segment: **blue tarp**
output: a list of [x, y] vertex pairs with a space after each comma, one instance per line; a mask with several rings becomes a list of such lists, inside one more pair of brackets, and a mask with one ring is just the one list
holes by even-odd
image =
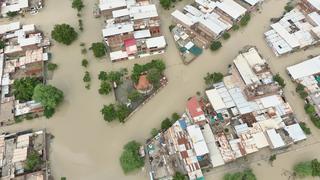
[[186, 124], [185, 120], [181, 119], [180, 121], [179, 119], [179, 123], [182, 128], [182, 129], [186, 129], [187, 128], [187, 124]]

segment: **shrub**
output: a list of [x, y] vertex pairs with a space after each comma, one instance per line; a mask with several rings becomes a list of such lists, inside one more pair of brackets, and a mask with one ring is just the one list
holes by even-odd
[[86, 68], [87, 67], [89, 63], [87, 59], [83, 59], [81, 63], [82, 66]]
[[255, 175], [253, 173], [251, 169], [247, 169], [241, 172], [237, 172], [232, 174], [230, 173], [225, 174], [223, 180], [255, 180], [257, 179]]
[[219, 72], [218, 73], [214, 72], [215, 73], [207, 73], [206, 77], [204, 77], [205, 83], [206, 85], [211, 86], [213, 84], [221, 82], [223, 79], [223, 74]]
[[54, 63], [50, 63], [52, 62], [48, 63], [48, 67], [47, 65], [49, 71], [53, 71], [57, 69], [58, 67], [58, 65]]
[[174, 176], [173, 175], [173, 180], [187, 180], [188, 178], [183, 174], [179, 172], [176, 172]]
[[51, 35], [53, 39], [60, 43], [62, 43], [66, 45], [70, 45], [76, 39], [78, 35], [74, 28], [67, 24], [57, 24], [59, 25], [55, 25], [53, 31], [52, 29]]
[[84, 76], [83, 79], [84, 82], [90, 82], [91, 80], [91, 79], [90, 75], [88, 71], [86, 71]]
[[151, 136], [152, 138], [156, 136], [159, 132], [156, 128], [153, 128], [151, 131]]
[[18, 12], [17, 11], [11, 12], [13, 11], [9, 11], [8, 13], [7, 11], [7, 16], [11, 18], [12, 18], [18, 15]]
[[98, 58], [103, 57], [106, 53], [106, 49], [104, 44], [100, 42], [96, 43], [92, 43], [91, 49], [93, 50], [94, 56]]
[[211, 51], [215, 51], [219, 50], [222, 46], [221, 42], [219, 41], [213, 41], [210, 46]]
[[144, 166], [144, 162], [143, 158], [140, 157], [139, 153], [139, 149], [141, 145], [141, 144], [135, 141], [131, 141], [124, 146], [123, 151], [120, 157], [120, 163], [124, 173], [128, 173], [133, 171]]
[[172, 1], [170, 0], [160, 0], [160, 2], [161, 6], [165, 9], [169, 9], [171, 5]]
[[311, 133], [311, 132], [310, 128], [308, 128], [305, 122], [300, 122], [299, 124], [302, 129], [303, 130], [305, 134], [310, 135]]
[[224, 40], [226, 40], [230, 38], [230, 34], [227, 32], [225, 33], [224, 33], [222, 37], [223, 37]]
[[294, 5], [293, 7], [289, 1], [284, 8], [285, 11], [288, 12], [294, 9]]
[[238, 24], [235, 24], [232, 26], [232, 30], [235, 31], [239, 30], [240, 28]]
[[166, 130], [172, 126], [172, 123], [169, 118], [166, 118], [166, 119], [162, 121], [161, 126], [161, 128], [162, 130]]
[[314, 106], [308, 103], [308, 104], [305, 105], [304, 108], [307, 114], [311, 115], [315, 114], [316, 111]]

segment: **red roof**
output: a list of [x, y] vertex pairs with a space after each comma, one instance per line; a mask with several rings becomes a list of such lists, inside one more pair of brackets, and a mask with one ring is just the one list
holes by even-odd
[[133, 38], [129, 39], [124, 40], [124, 43], [125, 47], [128, 47], [136, 45], [136, 40]]
[[135, 88], [139, 90], [148, 90], [150, 87], [150, 83], [148, 79], [147, 80], [147, 75], [141, 75], [139, 78], [139, 80], [137, 84], [135, 84]]
[[199, 104], [199, 102], [198, 102], [196, 97], [192, 97], [187, 103], [187, 108], [189, 112], [191, 117], [193, 118], [199, 116], [204, 115], [204, 113]]

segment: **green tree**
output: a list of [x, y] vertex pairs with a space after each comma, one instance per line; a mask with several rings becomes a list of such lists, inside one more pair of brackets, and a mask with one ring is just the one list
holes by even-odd
[[180, 115], [179, 114], [175, 112], [175, 113], [172, 114], [171, 118], [173, 123], [180, 119]]
[[210, 46], [211, 51], [215, 51], [219, 50], [222, 46], [221, 42], [219, 41], [213, 41]]
[[223, 180], [255, 180], [257, 179], [255, 175], [253, 173], [251, 169], [247, 169], [241, 172], [231, 173], [229, 173], [225, 174]]
[[113, 83], [114, 82], [118, 85], [122, 84], [122, 78], [124, 74], [122, 73], [124, 72], [118, 71], [109, 71], [111, 72], [107, 73], [106, 80], [107, 80]]
[[269, 157], [269, 161], [272, 165], [273, 161], [277, 160], [276, 159], [276, 154], [274, 154]]
[[173, 125], [169, 118], [167, 118], [161, 122], [161, 128], [162, 130], [166, 130], [172, 126]]
[[48, 119], [52, 117], [55, 112], [55, 109], [53, 108], [44, 108], [44, 116]]
[[289, 12], [294, 9], [294, 5], [293, 7], [289, 1], [284, 8], [285, 11], [288, 12]]
[[310, 176], [312, 175], [312, 171], [311, 162], [303, 162], [296, 164], [294, 167], [294, 171], [296, 175], [303, 178], [304, 177]]
[[84, 82], [90, 82], [91, 80], [90, 73], [87, 71], [86, 71], [84, 76], [83, 79]]
[[66, 45], [70, 45], [73, 41], [77, 39], [78, 34], [77, 33], [74, 29], [74, 28], [67, 24], [57, 24], [56, 26], [55, 24], [53, 31], [52, 29], [51, 35], [53, 39], [60, 43], [62, 43]]
[[102, 57], [106, 54], [106, 50], [105, 46], [102, 42], [98, 42], [96, 43], [92, 43], [91, 48], [93, 50], [94, 56], [98, 58]]
[[27, 156], [27, 157], [25, 165], [25, 170], [28, 171], [34, 171], [40, 168], [42, 163], [41, 157], [40, 156], [38, 152], [34, 150], [32, 150]]
[[77, 9], [77, 11], [81, 11], [84, 7], [83, 1], [81, 0], [73, 0], [72, 4], [72, 8]]
[[308, 128], [305, 122], [300, 122], [299, 124], [302, 129], [303, 130], [305, 134], [310, 135], [311, 133], [311, 132], [310, 128]]
[[33, 99], [38, 102], [39, 102], [46, 108], [53, 108], [53, 109], [63, 101], [64, 96], [62, 91], [53, 86], [49, 85], [38, 84], [35, 88], [34, 90]]
[[112, 104], [107, 105], [109, 106], [105, 105], [104, 106], [101, 110], [101, 112], [103, 115], [104, 120], [108, 122], [110, 122], [116, 119], [117, 117], [117, 112], [115, 108], [115, 106], [116, 105]]
[[18, 12], [16, 11], [10, 11], [6, 13], [9, 18], [12, 18], [18, 15]]
[[307, 114], [311, 115], [316, 113], [315, 107], [312, 105], [308, 103], [308, 104], [305, 105], [304, 108]]
[[109, 82], [103, 81], [102, 81], [100, 85], [99, 92], [99, 94], [103, 95], [107, 95], [112, 91], [112, 87]]
[[16, 99], [25, 102], [23, 101], [27, 101], [31, 100], [34, 93], [34, 90], [37, 85], [41, 83], [37, 78], [27, 77], [26, 77], [14, 81], [13, 86], [13, 93]]
[[232, 30], [235, 31], [239, 30], [240, 28], [238, 24], [235, 24], [232, 26]]
[[153, 128], [151, 131], [151, 136], [152, 138], [156, 136], [159, 132], [156, 128]]
[[173, 178], [173, 180], [187, 180], [186, 176], [183, 174], [179, 172], [176, 172]]
[[222, 35], [222, 36], [224, 40], [226, 40], [230, 38], [230, 34], [227, 32]]
[[250, 14], [248, 13], [247, 13], [241, 18], [240, 23], [241, 26], [246, 26], [250, 20], [251, 18]]
[[82, 66], [86, 68], [86, 66], [87, 68], [89, 63], [87, 59], [83, 59], [81, 63]]
[[154, 68], [153, 68], [149, 70], [147, 74], [147, 78], [152, 84], [156, 86], [160, 83], [161, 75], [161, 74], [158, 69]]
[[0, 49], [6, 48], [5, 47], [5, 42], [1, 40], [0, 41]]
[[223, 74], [219, 72], [218, 73], [216, 72], [212, 73], [212, 74], [210, 73], [206, 73], [208, 74], [204, 77], [205, 83], [206, 85], [211, 86], [212, 84], [221, 82], [223, 79]]
[[49, 71], [53, 71], [57, 69], [58, 67], [58, 65], [54, 63], [50, 63], [52, 62], [48, 63], [47, 67]]
[[100, 71], [99, 76], [98, 74], [98, 79], [104, 81], [106, 81], [108, 77], [108, 74], [104, 71]]
[[281, 87], [282, 88], [284, 88], [286, 84], [285, 83], [284, 79], [281, 77], [279, 73], [277, 73], [277, 74], [273, 76], [273, 80], [277, 82]]
[[141, 99], [142, 97], [142, 96], [138, 91], [135, 90], [131, 91], [128, 95], [128, 99], [129, 99], [133, 102], [135, 102]]
[[127, 118], [131, 111], [130, 110], [126, 105], [122, 104], [118, 104], [117, 107], [117, 117], [121, 123], [124, 123], [124, 120]]
[[170, 0], [160, 0], [160, 2], [161, 6], [165, 9], [169, 9], [171, 5], [172, 1]]
[[128, 173], [140, 168], [144, 166], [144, 162], [143, 158], [140, 157], [139, 153], [139, 149], [141, 145], [141, 144], [135, 141], [131, 141], [125, 145], [122, 153], [120, 157], [120, 163], [124, 173]]

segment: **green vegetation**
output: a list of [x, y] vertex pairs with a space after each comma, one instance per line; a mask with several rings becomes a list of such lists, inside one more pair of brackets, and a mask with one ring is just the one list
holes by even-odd
[[87, 68], [89, 63], [87, 59], [83, 59], [81, 62], [81, 65], [86, 68]]
[[284, 79], [278, 74], [280, 73], [277, 73], [277, 74], [273, 76], [273, 80], [277, 82], [281, 87], [282, 88], [284, 88], [286, 84], [285, 83]]
[[246, 26], [249, 22], [251, 18], [250, 13], [246, 13], [241, 19], [240, 22], [240, 26]]
[[67, 180], [67, 178], [65, 177], [61, 177], [61, 180]]
[[[135, 84], [136, 83], [137, 83], [141, 74], [145, 72], [148, 72], [152, 69], [157, 69], [158, 72], [151, 72], [151, 73], [155, 73], [155, 76], [159, 75], [157, 73], [163, 74], [164, 70], [166, 69], [166, 65], [165, 64], [162, 60], [158, 59], [157, 60], [153, 60], [150, 62], [146, 64], [142, 65], [138, 64], [134, 64], [133, 70], [132, 71], [131, 78]], [[152, 77], [148, 77], [150, 78], [154, 78], [153, 74]], [[151, 70], [153, 71], [155, 71], [155, 70]]]
[[166, 130], [172, 126], [173, 125], [172, 121], [168, 118], [167, 118], [161, 122], [161, 128], [162, 130]]
[[296, 88], [296, 92], [299, 94], [302, 99], [305, 99], [308, 95], [308, 94], [305, 90], [305, 86], [301, 84], [298, 84]]
[[135, 90], [131, 91], [128, 95], [128, 99], [129, 99], [133, 102], [135, 102], [141, 99], [142, 97], [142, 96], [138, 91]]
[[288, 12], [294, 9], [294, 6], [290, 3], [292, 2], [288, 2], [284, 8], [285, 11]]
[[187, 180], [188, 178], [183, 174], [179, 172], [176, 172], [174, 176], [173, 175], [173, 180]]
[[33, 99], [38, 102], [40, 102], [45, 109], [55, 109], [63, 100], [64, 96], [62, 91], [53, 86], [49, 85], [38, 84], [35, 88], [34, 90]]
[[300, 122], [299, 124], [302, 129], [303, 130], [305, 134], [310, 135], [311, 133], [311, 132], [310, 128], [308, 128], [305, 122]]
[[294, 166], [294, 171], [297, 176], [302, 178], [304, 177], [311, 176], [315, 177], [316, 176], [320, 177], [320, 162], [316, 159], [315, 159], [311, 161], [301, 162], [299, 163]]
[[18, 15], [18, 12], [16, 11], [13, 12], [9, 11], [8, 13], [7, 11], [7, 16], [10, 18], [12, 18]]
[[72, 42], [76, 40], [78, 35], [74, 28], [67, 24], [57, 24], [59, 25], [55, 25], [54, 28], [51, 33], [52, 38], [58, 42], [66, 45], [70, 45]]
[[175, 112], [175, 114], [174, 112], [171, 116], [172, 122], [174, 122], [180, 119], [180, 115], [179, 114]]
[[44, 111], [44, 116], [49, 119], [50, 118], [52, 117], [55, 112], [55, 109], [53, 108], [45, 108]]
[[255, 180], [257, 179], [255, 175], [253, 173], [251, 169], [246, 169], [248, 170], [245, 170], [241, 172], [237, 172], [232, 174], [230, 173], [225, 174], [223, 180]]
[[30, 152], [27, 156], [26, 162], [25, 165], [25, 170], [28, 171], [34, 171], [40, 168], [42, 163], [42, 162], [41, 158], [38, 152], [34, 150]]
[[100, 83], [99, 94], [103, 95], [107, 95], [112, 91], [112, 87], [109, 82], [105, 81], [103, 81]]
[[1, 40], [0, 41], [0, 49], [6, 48], [5, 47], [5, 42]]
[[152, 132], [150, 133], [152, 138], [156, 136], [159, 132], [158, 129], [154, 128], [150, 131]]
[[144, 166], [144, 159], [140, 157], [139, 153], [139, 149], [141, 145], [141, 144], [135, 141], [131, 141], [124, 146], [123, 151], [120, 158], [120, 163], [124, 173], [128, 173], [138, 169]]
[[80, 32], [81, 31], [83, 31], [83, 23], [82, 19], [79, 19], [78, 22]]
[[224, 40], [226, 40], [230, 38], [230, 34], [227, 32], [222, 35], [222, 36]]
[[87, 71], [86, 70], [84, 77], [83, 76], [83, 81], [88, 83], [89, 82], [91, 81], [91, 77], [89, 72]]
[[84, 7], [84, 5], [82, 1], [83, 0], [73, 0], [72, 3], [72, 8], [76, 9], [79, 13]]
[[172, 3], [172, 0], [160, 0], [160, 3], [163, 8], [168, 10], [170, 7]]
[[52, 62], [48, 63], [47, 67], [49, 71], [53, 71], [57, 69], [58, 67], [58, 65], [54, 63], [50, 63]]
[[308, 114], [311, 120], [314, 124], [316, 127], [320, 129], [320, 119], [318, 115], [316, 114], [315, 107], [309, 103], [307, 103], [304, 108], [306, 113]]
[[207, 73], [206, 77], [204, 77], [205, 83], [206, 85], [211, 86], [211, 85], [222, 81], [223, 79], [223, 74], [219, 72], [218, 73], [214, 72], [215, 73]]
[[269, 157], [269, 161], [272, 165], [273, 161], [277, 160], [276, 159], [276, 154], [274, 154]]
[[91, 49], [92, 49], [95, 57], [99, 58], [105, 56], [106, 52], [106, 48], [104, 44], [102, 42], [98, 42], [96, 43], [92, 43], [90, 50]]
[[118, 121], [124, 123], [125, 118], [129, 115], [131, 111], [130, 110], [126, 105], [120, 104], [117, 105], [111, 104], [107, 105], [103, 105], [105, 106], [101, 109], [102, 116], [103, 115], [105, 121], [110, 122], [117, 119], [120, 120]]
[[239, 30], [240, 28], [241, 27], [237, 24], [235, 24], [232, 26], [232, 30], [235, 31]]
[[175, 26], [176, 25], [174, 25], [170, 25], [169, 27], [170, 33]]
[[161, 77], [161, 73], [158, 69], [154, 68], [150, 68], [152, 69], [149, 69], [147, 74], [147, 78], [151, 84], [156, 85], [154, 86], [158, 86], [160, 82]]
[[210, 46], [211, 51], [217, 51], [218, 50], [222, 47], [222, 43], [219, 41], [213, 41]]
[[13, 93], [16, 99], [25, 102], [23, 101], [28, 101], [32, 99], [34, 92], [35, 87], [39, 84], [42, 83], [36, 78], [26, 77], [14, 81], [13, 86]]

